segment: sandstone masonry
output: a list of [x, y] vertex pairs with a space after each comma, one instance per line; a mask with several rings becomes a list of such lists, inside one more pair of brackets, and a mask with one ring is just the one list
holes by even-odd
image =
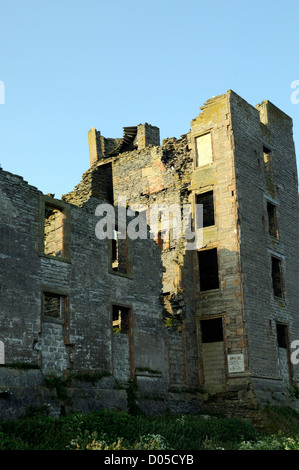
[[[169, 138], [160, 143], [159, 129], [149, 124], [125, 127], [122, 138], [105, 138], [93, 127], [88, 134], [90, 166], [75, 189], [58, 200], [29, 185], [20, 177], [0, 170], [0, 284], [0, 337], [4, 350], [0, 372], [0, 394], [11, 384], [12, 394], [0, 401], [1, 417], [16, 416], [30, 404], [51, 400], [63, 408], [87, 410], [105, 406], [127, 408], [129, 403], [123, 389], [136, 381], [139, 406], [152, 414], [167, 410], [192, 412], [207, 408], [211, 396], [216, 394], [219, 405], [233, 395], [234, 408], [270, 402], [297, 405], [290, 401], [290, 391], [298, 388], [299, 366], [291, 362], [292, 342], [299, 339], [299, 301], [296, 290], [298, 275], [298, 180], [291, 119], [267, 100], [254, 107], [230, 90], [225, 94], [208, 100], [197, 117], [191, 121], [190, 131], [179, 139]], [[99, 239], [94, 232], [99, 219], [96, 210], [99, 205], [108, 203], [119, 211], [118, 200], [125, 197], [127, 208], [138, 205], [145, 210], [147, 230], [150, 235], [150, 208], [154, 205], [182, 207], [190, 204], [193, 228], [198, 224], [195, 207], [203, 208], [203, 244], [197, 249], [187, 250], [184, 238], [174, 238], [175, 225], [167, 232], [161, 223], [155, 237], [124, 239], [119, 234], [126, 231], [126, 225], [116, 226], [113, 240]], [[67, 404], [51, 394], [44, 380], [55, 377], [68, 382], [70, 400]], [[18, 362], [34, 369], [35, 379], [22, 388], [32, 392], [22, 393], [14, 367]], [[77, 380], [86, 373], [98, 378], [90, 388]]]

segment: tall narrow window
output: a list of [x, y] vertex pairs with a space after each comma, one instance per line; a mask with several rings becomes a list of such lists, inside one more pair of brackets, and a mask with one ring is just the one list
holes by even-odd
[[196, 195], [196, 204], [202, 204], [203, 208], [203, 227], [211, 226], [215, 224], [214, 215], [214, 209], [213, 191], [208, 192]]
[[270, 150], [264, 146], [263, 148], [264, 166], [266, 177], [272, 178], [273, 169], [272, 164], [272, 154]]
[[266, 187], [268, 192], [269, 192], [273, 197], [275, 193], [274, 176], [273, 169], [272, 154], [271, 152], [268, 148], [264, 147], [263, 148], [264, 167], [266, 182]]
[[268, 224], [269, 232], [270, 236], [277, 238], [278, 238], [277, 218], [276, 206], [268, 201], [267, 204]]
[[277, 343], [279, 348], [282, 348], [287, 349], [287, 343], [288, 345], [287, 336], [287, 326], [283, 324], [277, 323]]
[[273, 256], [271, 257], [272, 267], [272, 284], [273, 288], [274, 296], [283, 298], [283, 283], [281, 267], [281, 260]]
[[213, 163], [212, 147], [211, 134], [209, 133], [195, 138], [196, 154], [196, 166], [204, 166]]
[[116, 333], [125, 333], [125, 334], [129, 332], [130, 309], [130, 308], [117, 305], [113, 305], [112, 310], [112, 322], [113, 332]]
[[200, 290], [205, 291], [219, 288], [218, 264], [217, 249], [215, 248], [198, 252], [199, 274], [200, 280]]
[[70, 216], [71, 206], [63, 201], [58, 200], [49, 195], [42, 195], [40, 201], [39, 224], [40, 222], [39, 255], [41, 256], [54, 257], [64, 262], [70, 262], [71, 258], [71, 237]]
[[118, 272], [124, 274], [129, 274], [128, 256], [128, 242], [127, 238], [122, 238], [121, 233], [118, 229], [114, 229], [113, 238], [111, 241], [111, 267], [113, 271]]
[[47, 204], [45, 205], [44, 226], [44, 253], [49, 255], [58, 257], [62, 257], [64, 253], [64, 232], [63, 227], [64, 219], [64, 215], [63, 211], [56, 207]]

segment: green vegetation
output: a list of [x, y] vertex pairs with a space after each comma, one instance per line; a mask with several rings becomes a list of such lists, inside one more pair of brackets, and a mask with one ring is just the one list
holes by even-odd
[[254, 427], [251, 423], [237, 419], [229, 419], [219, 416], [181, 415], [183, 416], [166, 415], [158, 417], [147, 417], [141, 414], [133, 415], [129, 413], [109, 410], [96, 411], [86, 414], [77, 413], [58, 419], [47, 416], [44, 408], [29, 410], [25, 416], [15, 421], [6, 421], [0, 424], [0, 450], [104, 450], [108, 449], [119, 450], [145, 449], [170, 450], [233, 449], [237, 450], [266, 449], [281, 450], [295, 449], [299, 451], [299, 434], [298, 430], [299, 414], [290, 409], [270, 408], [264, 410], [263, 429]]

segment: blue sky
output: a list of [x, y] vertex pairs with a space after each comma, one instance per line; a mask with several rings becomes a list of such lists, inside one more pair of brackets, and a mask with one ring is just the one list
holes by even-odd
[[122, 137], [122, 127], [147, 122], [159, 127], [161, 138], [177, 137], [189, 131], [191, 120], [199, 114], [199, 109], [207, 99], [232, 89], [254, 106], [266, 98], [293, 118], [296, 148], [299, 149], [299, 105], [291, 103], [291, 82], [299, 80], [298, 59], [299, 0], [258, 0], [244, 1], [158, 0], [145, 1], [129, 0], [0, 0], [0, 80], [5, 85], [5, 103], [0, 105], [0, 163], [3, 169], [23, 176], [25, 180], [45, 193], [52, 192], [58, 197], [72, 190], [89, 166], [87, 134], [90, 127], [96, 127], [106, 137]]

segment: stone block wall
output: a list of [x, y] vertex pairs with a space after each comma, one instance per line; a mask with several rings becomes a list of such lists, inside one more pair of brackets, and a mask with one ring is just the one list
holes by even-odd
[[[296, 159], [293, 140], [291, 119], [269, 102], [264, 102], [255, 108], [235, 94], [231, 92], [230, 101], [234, 138], [238, 204], [239, 208], [241, 261], [243, 282], [245, 312], [250, 370], [262, 392], [261, 383], [269, 384], [269, 380], [276, 381], [276, 386], [283, 390], [285, 383], [285, 393], [298, 382], [298, 369], [289, 362], [290, 371], [288, 384], [285, 380], [285, 372], [280, 368], [277, 329], [277, 323], [284, 324], [288, 331], [287, 346], [290, 359], [290, 342], [299, 337], [298, 308], [298, 297], [296, 291], [296, 280], [299, 274], [297, 261], [298, 245], [298, 200]], [[281, 263], [282, 289], [282, 297], [277, 297], [274, 292], [271, 260], [273, 256]], [[275, 207], [279, 237], [273, 237], [269, 232], [269, 221], [266, 207], [269, 202]], [[271, 151], [273, 170], [272, 186], [268, 185], [266, 169], [264, 163], [264, 147]]]
[[[196, 330], [194, 318], [194, 291], [193, 268], [190, 262], [190, 255], [185, 249], [185, 244], [180, 237], [176, 238], [174, 233], [176, 225], [172, 229], [171, 224], [163, 226], [161, 214], [161, 225], [155, 226], [152, 222], [151, 211], [158, 207], [179, 208], [181, 217], [184, 203], [191, 205], [188, 187], [192, 172], [192, 162], [186, 136], [182, 136], [181, 139], [166, 139], [161, 146], [150, 146], [142, 150], [137, 150], [123, 153], [112, 161], [114, 203], [117, 204], [118, 198], [125, 197], [128, 207], [136, 206], [139, 210], [144, 210], [148, 227], [147, 238], [154, 237], [162, 260], [162, 276], [166, 333], [169, 374], [169, 383], [171, 387], [198, 387], [198, 364]], [[159, 238], [158, 231], [163, 238], [165, 229], [165, 239]], [[174, 225], [178, 222], [174, 218]]]
[[[253, 376], [266, 383], [273, 379], [283, 386], [284, 377], [279, 365], [277, 322], [286, 325], [289, 331], [288, 343], [299, 336], [298, 311], [298, 298], [295, 285], [298, 277], [298, 264], [296, 260], [298, 249], [298, 221], [297, 169], [292, 132], [292, 120], [268, 101], [254, 108], [232, 92], [231, 97], [231, 109], [235, 146], [235, 159], [237, 178], [237, 189], [239, 209], [242, 271], [243, 275], [244, 297], [250, 370]], [[283, 280], [283, 297], [275, 297], [272, 283], [271, 260], [272, 256], [280, 260]], [[269, 222], [266, 208], [269, 201], [276, 209], [279, 237], [275, 238], [269, 234]], [[273, 183], [271, 187], [267, 184], [267, 177], [263, 154], [263, 146], [271, 150], [273, 169]], [[298, 380], [298, 372], [295, 367], [291, 367], [294, 381]], [[293, 386], [292, 377], [289, 377], [288, 389]]]
[[[165, 333], [162, 322], [162, 306], [160, 302], [161, 285], [161, 264], [159, 248], [153, 240], [138, 240], [132, 248], [130, 263], [132, 267], [131, 276], [109, 271], [109, 240], [100, 240], [96, 237], [95, 228], [99, 218], [95, 216], [95, 209], [103, 200], [90, 196], [78, 197], [81, 207], [47, 197], [18, 177], [1, 170], [0, 174], [1, 186], [1, 248], [0, 252], [1, 312], [0, 316], [1, 332], [0, 340], [4, 342], [6, 363], [22, 362], [39, 366], [45, 375], [54, 374], [63, 377], [67, 370], [77, 371], [84, 370], [114, 373], [114, 366], [117, 361], [122, 364], [123, 351], [113, 348], [112, 305], [125, 305], [131, 309], [132, 317], [126, 352], [130, 357], [129, 371], [126, 368], [121, 381], [128, 382], [134, 374], [136, 366], [159, 370], [161, 387], [167, 387], [167, 360], [165, 342]], [[66, 222], [63, 235], [69, 239], [69, 254], [67, 258], [55, 256], [42, 252], [43, 233], [41, 219], [43, 212], [39, 209], [46, 201], [56, 205], [62, 205], [65, 209]], [[56, 299], [56, 310], [50, 314], [45, 313], [45, 296]], [[81, 188], [84, 193], [83, 182]]]
[[[159, 129], [148, 124], [124, 128], [124, 138], [106, 139], [93, 127], [88, 134], [91, 167], [84, 174], [80, 183], [60, 200], [45, 195], [18, 176], [0, 170], [0, 340], [5, 344], [1, 361], [6, 363], [23, 362], [39, 367], [42, 375], [55, 374], [63, 378], [71, 372], [83, 371], [108, 373], [120, 384], [126, 386], [134, 379], [139, 387], [138, 399], [144, 408], [156, 412], [168, 409], [198, 409], [198, 400], [183, 403], [169, 392], [165, 401], [159, 399], [168, 391], [203, 388], [207, 391], [259, 396], [263, 400], [268, 400], [272, 392], [281, 400], [289, 388], [298, 385], [299, 373], [295, 365], [290, 363], [290, 341], [299, 339], [298, 298], [295, 291], [298, 275], [298, 181], [291, 119], [267, 100], [254, 108], [230, 89], [226, 94], [209, 99], [191, 124], [190, 132], [179, 139], [169, 137], [160, 144]], [[195, 212], [197, 201], [205, 201], [202, 245], [192, 250], [186, 249], [186, 239], [177, 235], [183, 207], [189, 206], [193, 230], [198, 221]], [[114, 240], [98, 239], [95, 229], [99, 220], [96, 210], [102, 203], [114, 204], [116, 220]], [[77, 386], [72, 387], [73, 406], [86, 409], [102, 406], [95, 396], [108, 397], [107, 386], [104, 392], [83, 388], [90, 401], [84, 402]], [[116, 233], [123, 230], [124, 222], [117, 219], [124, 209], [129, 224], [136, 216], [146, 229], [144, 234], [135, 222], [135, 240], [122, 241]], [[179, 208], [179, 219], [173, 218], [173, 226], [163, 225], [163, 212]], [[125, 397], [118, 395], [113, 384], [110, 401], [126, 407]], [[161, 212], [154, 225], [151, 216], [158, 207]], [[148, 390], [151, 402], [144, 399]]]
[[[198, 334], [200, 365], [200, 382], [206, 388], [213, 387], [215, 382], [213, 377], [214, 367], [205, 357], [205, 352], [207, 348], [215, 349], [217, 342], [203, 344], [202, 339], [201, 326], [203, 321], [221, 318], [222, 324], [224, 349], [218, 360], [221, 364], [221, 378], [217, 381], [225, 388], [229, 383], [240, 380], [241, 375], [246, 383], [247, 370], [246, 361], [247, 354], [246, 343], [246, 336], [243, 312], [242, 285], [241, 269], [240, 264], [236, 180], [234, 161], [233, 128], [231, 121], [228, 95], [221, 95], [206, 102], [200, 113], [191, 123], [189, 138], [193, 159], [193, 173], [191, 183], [192, 196], [195, 204], [197, 195], [213, 192], [214, 224], [203, 228], [203, 248], [199, 251], [208, 254], [208, 250], [214, 250], [217, 254], [218, 284], [209, 288], [202, 289], [200, 275], [204, 276], [204, 271], [200, 274], [200, 258], [194, 253], [195, 302]], [[227, 359], [228, 354], [243, 354], [245, 365], [244, 369], [237, 374], [228, 372]], [[206, 143], [199, 145], [197, 140], [207, 136], [211, 139], [210, 150]]]

